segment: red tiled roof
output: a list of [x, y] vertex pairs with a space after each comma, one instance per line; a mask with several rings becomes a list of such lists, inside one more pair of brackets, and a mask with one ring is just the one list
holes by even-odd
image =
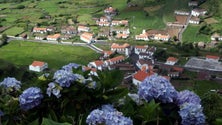
[[179, 67], [173, 67], [173, 69], [174, 71], [183, 72], [184, 69]]
[[113, 43], [111, 46], [111, 48], [126, 48], [130, 46], [130, 45], [126, 43], [122, 45], [116, 44], [118, 43]]
[[82, 68], [86, 71], [90, 70], [94, 72], [98, 71], [95, 69], [97, 68], [92, 68], [85, 66]]
[[216, 60], [220, 58], [219, 56], [207, 55], [206, 54], [206, 58], [211, 59], [215, 59]]
[[83, 35], [82, 33], [80, 37], [84, 38], [88, 40], [91, 40], [93, 38], [93, 34], [92, 33], [84, 32]]
[[111, 55], [113, 54], [113, 51], [103, 51], [104, 54]]
[[135, 46], [135, 48], [142, 49], [147, 49], [147, 46]]
[[110, 62], [115, 62], [120, 60], [124, 60], [126, 58], [123, 56], [119, 56], [109, 59]]
[[47, 38], [56, 38], [56, 39], [60, 37], [62, 35], [58, 34], [53, 34], [55, 35], [48, 35]]
[[167, 60], [167, 61], [176, 62], [178, 61], [178, 59], [174, 57], [169, 57]]
[[34, 27], [33, 30], [40, 31], [46, 31], [46, 28], [42, 28]]
[[135, 74], [134, 75], [133, 77], [138, 80], [141, 81], [143, 81], [145, 78], [154, 74], [153, 72], [149, 73], [147, 73], [143, 71], [139, 71]]
[[33, 63], [31, 65], [35, 67], [38, 66], [40, 67], [44, 65], [45, 63], [46, 62], [37, 61], [33, 61]]
[[100, 66], [104, 64], [104, 62], [100, 60], [95, 61], [93, 62], [97, 65], [95, 66]]

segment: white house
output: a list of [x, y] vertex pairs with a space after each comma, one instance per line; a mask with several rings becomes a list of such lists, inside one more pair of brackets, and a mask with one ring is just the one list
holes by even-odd
[[104, 62], [100, 60], [95, 60], [97, 61], [89, 62], [88, 67], [93, 68], [95, 68], [99, 70], [102, 70], [104, 66]]
[[145, 67], [145, 70], [152, 69], [153, 69], [153, 67], [154, 61], [152, 60], [148, 60], [140, 59], [136, 62], [136, 66], [141, 70], [142, 70], [143, 72]]
[[119, 56], [112, 58], [108, 60], [104, 61], [104, 65], [107, 66], [114, 65], [112, 64], [117, 64], [125, 60], [125, 57], [123, 56]]
[[98, 76], [97, 71], [97, 69], [96, 68], [92, 68], [85, 66], [83, 67], [82, 67], [84, 71], [90, 71], [89, 75]]
[[83, 41], [87, 43], [91, 43], [93, 40], [93, 34], [92, 33], [84, 32], [84, 33], [80, 35], [80, 39]]
[[104, 17], [100, 17], [99, 22], [109, 22], [109, 19], [107, 17], [103, 16]]
[[80, 26], [82, 25], [78, 26], [77, 30], [79, 31], [77, 32], [89, 32], [90, 30], [90, 28], [86, 26]]
[[205, 15], [207, 12], [207, 10], [199, 8], [196, 8], [191, 11], [191, 15], [196, 17]]
[[148, 53], [144, 52], [140, 52], [139, 55], [139, 59], [152, 59], [152, 56]]
[[200, 18], [196, 17], [191, 17], [189, 21], [189, 23], [194, 24], [199, 24], [200, 22]]
[[77, 32], [76, 27], [72, 26], [63, 26], [61, 29], [61, 33], [64, 34], [77, 34]]
[[36, 35], [35, 38], [37, 40], [42, 40], [46, 38], [46, 36], [44, 35]]
[[220, 58], [219, 56], [207, 55], [206, 56], [206, 60], [209, 61], [218, 62]]
[[211, 36], [211, 40], [214, 41], [222, 41], [222, 36], [220, 34], [216, 33], [215, 33]]
[[114, 14], [115, 16], [116, 12], [116, 8], [115, 10], [113, 7], [109, 7], [105, 8], [104, 13], [106, 14], [110, 14], [108, 15]]
[[116, 34], [121, 33], [126, 34], [130, 34], [130, 32], [129, 28], [126, 28], [122, 27], [124, 28], [120, 27], [111, 27], [110, 30], [111, 33], [114, 32], [118, 33]]
[[105, 58], [109, 57], [113, 54], [115, 53], [112, 51], [104, 51], [102, 52], [103, 54], [104, 59]]
[[174, 13], [177, 15], [189, 15], [190, 13], [186, 11], [179, 10], [175, 10]]
[[135, 38], [136, 40], [140, 40], [149, 41], [149, 37], [147, 33], [146, 34], [146, 30], [144, 30], [143, 29], [142, 34], [136, 35]]
[[110, 22], [97, 21], [96, 24], [100, 26], [110, 26]]
[[116, 52], [122, 54], [126, 54], [124, 55], [129, 56], [131, 53], [131, 49], [130, 45], [126, 43], [122, 45], [116, 44], [118, 43], [113, 43], [111, 46], [111, 51]]
[[35, 27], [33, 29], [33, 33], [42, 33], [42, 34], [47, 32], [47, 28], [43, 28]]
[[137, 54], [137, 55], [142, 52], [145, 53], [147, 51], [148, 47], [149, 46], [135, 46], [134, 49], [135, 54]]
[[36, 61], [32, 61], [34, 62], [30, 65], [29, 66], [29, 70], [39, 72], [43, 71], [44, 69], [48, 68], [48, 64], [46, 62]]
[[129, 34], [118, 33], [116, 36], [116, 38], [120, 38], [125, 39], [129, 37]]
[[128, 20], [114, 20], [111, 22], [111, 26], [117, 26], [121, 25], [128, 26]]
[[155, 40], [168, 41], [170, 38], [170, 36], [166, 30], [148, 30], [147, 32], [146, 30], [147, 36], [148, 34], [149, 39]]
[[155, 73], [147, 73], [143, 71], [139, 70], [141, 71], [136, 72], [133, 76], [133, 80], [132, 80], [134, 85], [136, 86], [140, 86], [138, 85], [141, 84], [145, 79], [145, 78], [150, 76], [154, 74]]
[[178, 59], [174, 57], [168, 57], [167, 61], [164, 63], [168, 65], [173, 65], [178, 62]]
[[49, 35], [47, 36], [47, 40], [54, 41], [58, 40], [59, 39], [61, 35], [59, 34], [55, 34], [53, 35]]
[[168, 41], [169, 41], [170, 37], [170, 35], [168, 34], [158, 34], [154, 35], [154, 40]]

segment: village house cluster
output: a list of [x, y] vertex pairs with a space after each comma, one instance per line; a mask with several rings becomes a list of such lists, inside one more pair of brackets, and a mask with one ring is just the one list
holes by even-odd
[[[131, 85], [137, 86], [147, 77], [153, 75], [161, 75], [169, 80], [172, 78], [182, 78], [184, 70], [183, 66], [178, 66], [179, 59], [171, 56], [167, 58], [165, 62], [157, 62], [154, 57], [154, 53], [156, 52], [157, 48], [153, 46], [143, 45], [144, 46], [138, 45], [133, 46], [127, 43], [120, 44], [116, 43], [112, 43], [110, 46], [110, 50], [104, 50], [101, 55], [99, 59], [89, 62], [87, 66], [83, 66], [83, 70], [90, 70], [90, 75], [98, 75], [96, 71], [112, 70], [117, 69], [122, 71], [125, 73], [124, 77], [124, 81], [128, 81], [125, 83], [134, 83]], [[32, 31], [35, 37], [35, 39], [42, 40], [56, 41], [69, 39], [75, 36], [79, 36], [80, 40], [84, 42], [89, 43], [96, 42], [100, 38], [113, 39], [111, 40], [120, 39], [126, 39], [130, 36], [129, 21], [121, 19], [117, 20], [112, 18], [118, 14], [118, 10], [110, 6], [104, 9], [104, 15], [99, 18], [95, 18], [95, 24], [98, 26], [99, 30], [97, 37], [96, 35], [89, 26], [83, 25], [78, 25], [77, 27], [71, 26], [62, 26], [60, 31], [53, 27], [52, 26], [44, 28], [42, 27], [34, 27]], [[167, 28], [164, 30], [154, 30], [156, 29], [146, 30], [144, 29], [141, 34], [135, 35], [135, 40], [139, 40], [148, 41], [152, 40], [157, 41], [169, 41], [173, 36], [179, 37], [179, 33], [189, 24], [200, 24], [200, 16], [204, 16], [207, 12], [206, 10], [198, 7], [200, 4], [198, 0], [192, 0], [187, 4], [193, 8], [191, 11], [177, 10], [174, 11], [176, 22], [167, 22]], [[209, 64], [211, 68], [213, 64], [219, 65], [219, 57], [210, 55], [207, 55], [203, 61], [195, 61], [194, 57], [189, 60], [185, 67], [194, 67], [196, 62], [198, 62], [196, 66], [197, 68], [203, 64]], [[48, 63], [39, 61], [34, 61], [28, 68], [33, 71], [40, 72], [48, 68]], [[211, 41], [222, 41], [222, 36], [216, 33], [211, 36]]]

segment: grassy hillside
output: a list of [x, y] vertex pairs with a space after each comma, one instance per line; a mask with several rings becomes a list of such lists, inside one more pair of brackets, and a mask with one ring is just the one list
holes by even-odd
[[[222, 34], [222, 24], [221, 26], [222, 20], [222, 1], [220, 0], [207, 0], [206, 2], [200, 5], [200, 7], [206, 9], [208, 12], [209, 13], [205, 16], [201, 17], [202, 21], [200, 25], [196, 26], [194, 25], [190, 25], [186, 30], [183, 35], [183, 41], [192, 42], [197, 42], [201, 41], [206, 42], [210, 42], [210, 36], [214, 33], [216, 32]], [[204, 31], [200, 29], [205, 29], [205, 31]], [[202, 31], [204, 32], [201, 32]]]
[[[95, 21], [91, 18], [95, 17], [99, 17], [103, 15], [103, 9], [108, 6], [112, 6], [118, 9], [120, 13], [116, 18], [120, 18], [129, 19], [131, 24], [130, 27], [132, 30], [134, 26], [135, 27], [133, 32], [134, 34], [139, 33], [144, 29], [148, 29], [152, 28], [159, 29], [165, 29], [165, 23], [169, 21], [174, 21], [174, 17], [173, 12], [176, 9], [187, 9], [187, 2], [190, 0], [162, 0], [161, 2], [157, 2], [152, 0], [144, 0], [145, 4], [138, 0], [134, 0], [134, 2], [139, 5], [135, 8], [127, 8], [127, 0], [84, 0], [80, 1], [66, 0], [68, 1], [60, 0], [53, 0], [35, 1], [31, 1], [27, 1], [18, 3], [5, 3], [0, 5], [0, 16], [4, 18], [7, 21], [1, 21], [0, 24], [4, 26], [11, 26], [16, 24], [16, 27], [21, 27], [21, 28], [25, 25], [32, 27], [36, 25], [37, 23], [41, 25], [50, 25], [52, 24], [58, 27], [64, 25], [68, 24], [68, 19], [73, 19], [82, 24], [89, 24], [94, 25]], [[19, 6], [23, 6], [26, 7], [22, 9], [18, 9]], [[52, 18], [43, 18], [46, 16], [50, 16]]]
[[64, 65], [69, 64], [67, 63], [73, 62], [81, 64], [88, 64], [88, 62], [94, 60], [98, 58], [98, 55], [92, 50], [88, 48], [82, 47], [72, 46], [68, 46], [56, 45], [39, 43], [35, 43], [20, 41], [11, 41], [9, 44], [0, 48], [0, 59], [3, 59], [18, 65], [29, 65], [35, 60], [43, 61], [48, 62], [49, 66], [49, 68], [55, 68], [57, 69]]

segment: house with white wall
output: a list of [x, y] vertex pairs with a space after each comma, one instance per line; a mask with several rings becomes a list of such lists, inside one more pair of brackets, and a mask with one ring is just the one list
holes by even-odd
[[104, 62], [100, 60], [96, 60], [96, 61], [89, 62], [88, 67], [93, 68], [95, 68], [99, 70], [102, 70], [104, 66]]
[[48, 68], [48, 64], [46, 62], [38, 61], [33, 61], [31, 65], [29, 65], [29, 70], [31, 71], [40, 72], [47, 68]]
[[168, 65], [173, 65], [177, 63], [178, 61], [178, 59], [174, 57], [168, 57], [167, 61], [164, 63]]

